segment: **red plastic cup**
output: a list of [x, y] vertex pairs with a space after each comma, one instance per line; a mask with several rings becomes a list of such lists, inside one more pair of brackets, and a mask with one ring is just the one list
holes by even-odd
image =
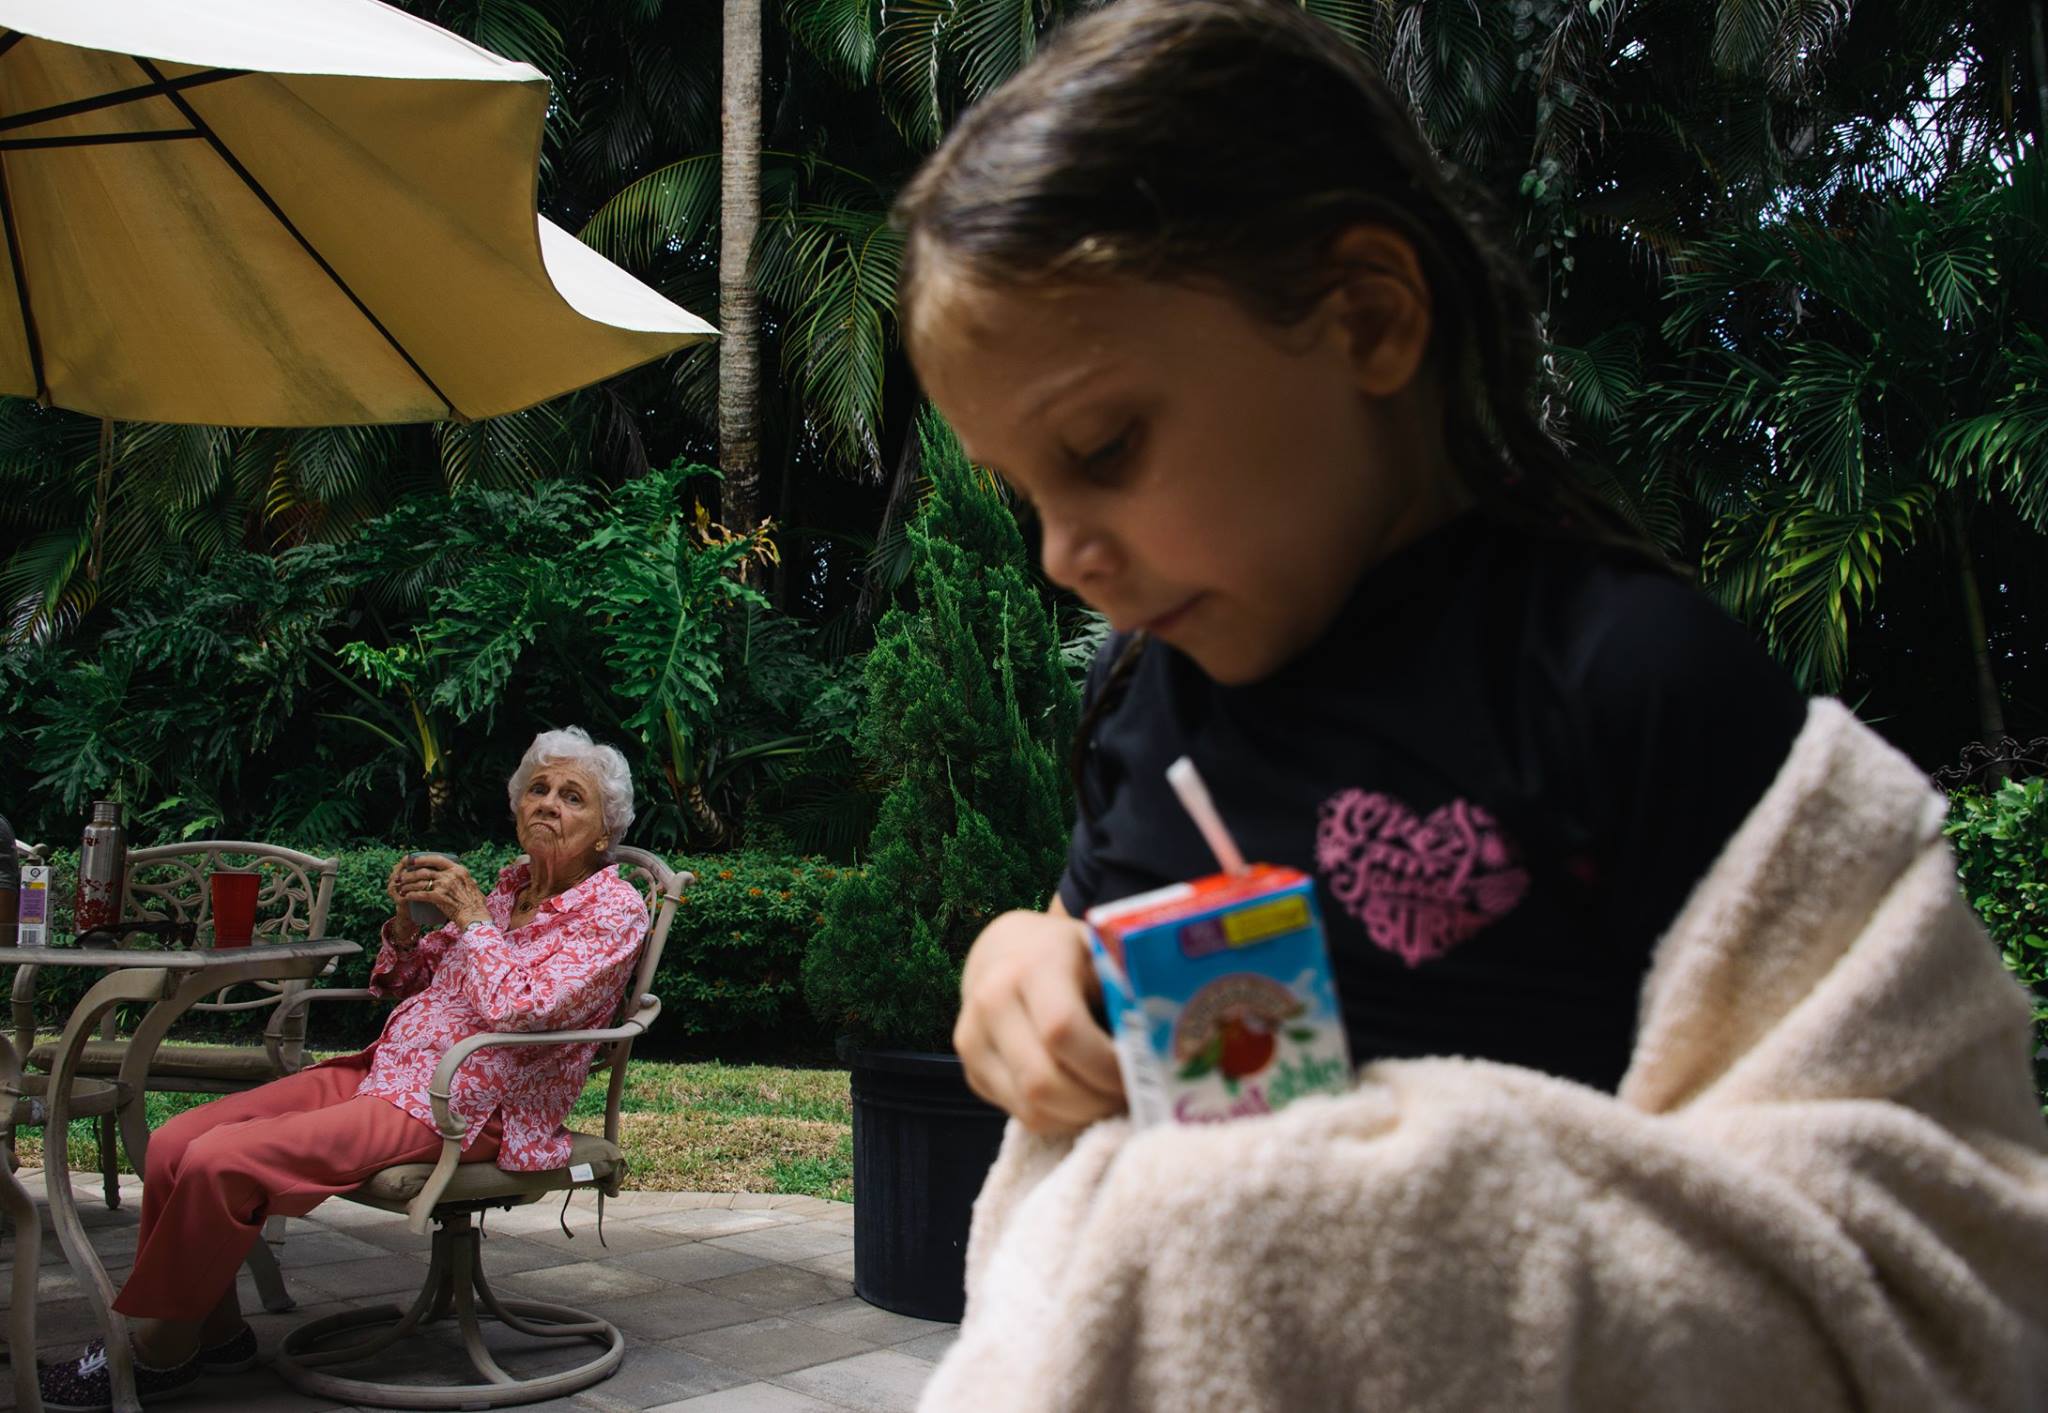
[[252, 939], [260, 879], [258, 872], [241, 870], [218, 870], [210, 874], [215, 947], [237, 947], [249, 945]]

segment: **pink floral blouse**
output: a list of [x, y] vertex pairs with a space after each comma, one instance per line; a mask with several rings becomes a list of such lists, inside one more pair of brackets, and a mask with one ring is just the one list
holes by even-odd
[[[402, 998], [369, 1053], [373, 1061], [357, 1095], [381, 1097], [431, 1125], [434, 1120], [428, 1092], [435, 1066], [450, 1047], [477, 1033], [597, 1028], [613, 1024], [648, 926], [648, 913], [638, 892], [611, 865], [543, 903], [525, 927], [506, 931], [516, 895], [528, 878], [528, 865], [516, 863], [502, 871], [485, 904], [491, 920], [458, 932], [453, 923], [421, 936], [409, 952], [394, 947], [387, 928], [369, 983], [375, 995]], [[479, 1137], [494, 1113], [501, 1119], [502, 1139], [496, 1165], [517, 1172], [563, 1167], [571, 1152], [571, 1139], [561, 1126], [584, 1086], [597, 1047], [593, 1044], [486, 1047], [460, 1067], [451, 1084], [450, 1111], [468, 1121], [465, 1148]]]

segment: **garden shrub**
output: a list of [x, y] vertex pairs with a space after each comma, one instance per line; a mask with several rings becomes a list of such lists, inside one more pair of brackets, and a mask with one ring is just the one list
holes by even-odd
[[2007, 781], [1994, 791], [1964, 790], [1953, 795], [1946, 831], [1957, 853], [1959, 874], [1967, 897], [1997, 945], [2009, 970], [2030, 988], [2034, 999], [2036, 1079], [2048, 1111], [2048, 778], [2034, 778], [2023, 783]]
[[769, 1036], [810, 1028], [800, 995], [800, 972], [805, 949], [818, 926], [828, 891], [849, 871], [818, 859], [752, 852], [699, 857], [688, 865], [699, 879], [678, 908], [654, 987], [664, 1008], [657, 1030], [670, 1035], [709, 1036], [747, 1034]]
[[934, 1050], [949, 1048], [963, 955], [984, 923], [1004, 909], [1041, 906], [1062, 870], [1070, 821], [1064, 754], [1077, 726], [1078, 694], [1061, 660], [1056, 626], [1027, 562], [1025, 543], [1007, 506], [967, 460], [945, 423], [928, 411], [918, 432], [931, 493], [909, 529], [916, 602], [885, 615], [866, 663], [867, 702], [856, 745], [862, 762], [887, 785], [865, 868], [837, 882], [802, 967], [806, 998], [825, 1026], [860, 1043]]

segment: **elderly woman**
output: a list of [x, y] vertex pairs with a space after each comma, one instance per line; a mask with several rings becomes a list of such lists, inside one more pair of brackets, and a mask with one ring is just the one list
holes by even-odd
[[[114, 1307], [133, 1319], [139, 1393], [145, 1402], [181, 1391], [204, 1373], [240, 1371], [256, 1362], [255, 1334], [242, 1320], [234, 1287], [238, 1268], [270, 1215], [301, 1215], [390, 1165], [433, 1160], [441, 1148], [427, 1090], [436, 1063], [453, 1044], [480, 1032], [581, 1028], [609, 1024], [631, 975], [648, 921], [643, 901], [606, 857], [634, 817], [630, 777], [622, 754], [574, 728], [537, 735], [508, 786], [518, 839], [529, 860], [504, 870], [487, 896], [459, 863], [436, 856], [399, 861], [386, 884], [395, 912], [384, 925], [370, 989], [399, 1001], [372, 1047], [177, 1115], [151, 1136], [136, 1261]], [[486, 1048], [462, 1068], [451, 1087], [450, 1108], [468, 1122], [463, 1161], [492, 1161], [511, 1171], [548, 1169], [566, 1163], [571, 1141], [560, 1126], [583, 1086], [594, 1045]], [[79, 1359], [42, 1369], [42, 1394], [49, 1410], [102, 1409], [111, 1405], [104, 1350], [96, 1340]], [[409, 920], [407, 902], [432, 902], [450, 921], [423, 936]]]

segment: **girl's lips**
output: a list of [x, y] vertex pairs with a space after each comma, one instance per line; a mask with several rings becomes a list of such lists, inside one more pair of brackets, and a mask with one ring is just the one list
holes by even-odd
[[1205, 595], [1197, 594], [1177, 607], [1162, 615], [1139, 625], [1140, 630], [1156, 636], [1170, 629], [1184, 619], [1192, 608], [1200, 602]]

